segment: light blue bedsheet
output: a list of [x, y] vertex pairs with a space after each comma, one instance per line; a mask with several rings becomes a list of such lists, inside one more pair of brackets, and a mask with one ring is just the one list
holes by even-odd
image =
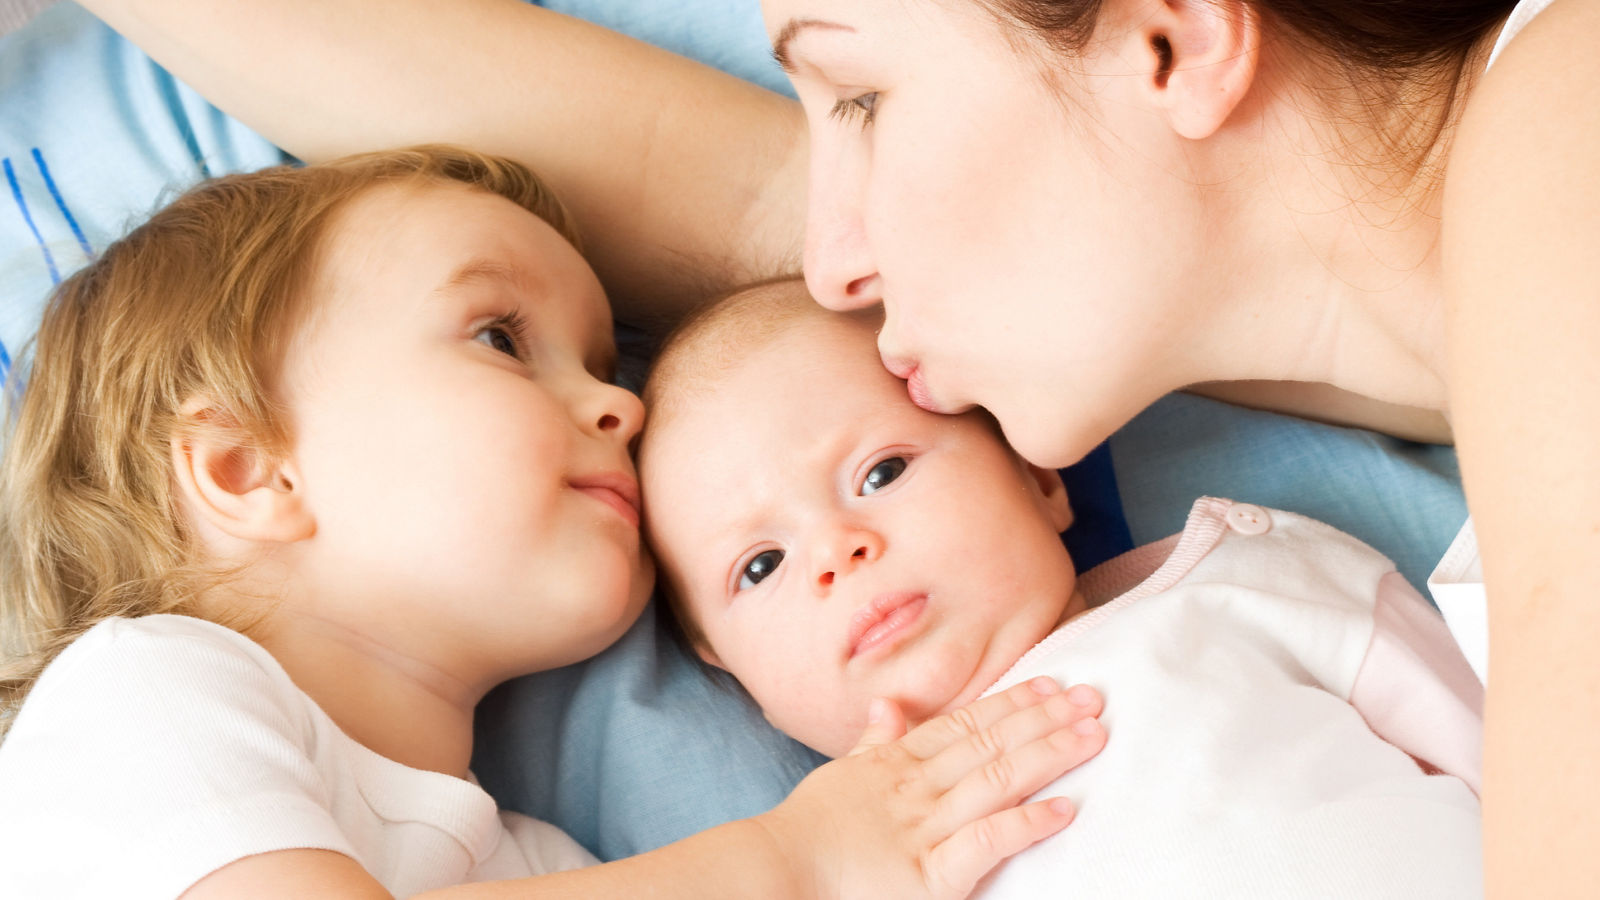
[[[475, 772], [503, 804], [555, 822], [604, 859], [648, 849], [729, 818], [761, 811], [779, 800], [817, 760], [809, 751], [773, 732], [737, 693], [715, 684], [658, 629], [653, 608], [615, 647], [588, 663], [516, 681], [489, 696], [481, 712]], [[50, 285], [177, 190], [207, 174], [252, 169], [286, 159], [273, 145], [210, 106], [76, 6], [63, 3], [0, 44], [0, 343], [10, 358], [33, 332]], [[1466, 516], [1453, 452], [1238, 408], [1177, 394], [1146, 412], [1111, 439], [1101, 494], [1119, 506], [1129, 536], [1139, 544], [1179, 530], [1193, 497], [1208, 493], [1290, 509], [1320, 518], [1363, 538], [1395, 559], [1406, 577], [1419, 586]], [[768, 54], [754, 0], [691, 0], [670, 4], [644, 0], [572, 0], [547, 5], [590, 17], [780, 89], [784, 82]]]

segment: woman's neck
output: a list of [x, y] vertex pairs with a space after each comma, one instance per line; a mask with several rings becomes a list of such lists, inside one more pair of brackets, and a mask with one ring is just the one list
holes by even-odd
[[1232, 255], [1232, 264], [1212, 268], [1223, 276], [1203, 288], [1211, 298], [1208, 334], [1201, 336], [1203, 371], [1188, 373], [1193, 381], [1257, 379], [1320, 382], [1387, 403], [1444, 411], [1444, 306], [1438, 250], [1443, 174], [1456, 123], [1494, 41], [1490, 33], [1462, 65], [1433, 82], [1394, 91], [1394, 104], [1374, 107], [1372, 92], [1342, 83], [1340, 73], [1264, 56], [1252, 93], [1208, 157], [1208, 182], [1226, 186], [1207, 195]]

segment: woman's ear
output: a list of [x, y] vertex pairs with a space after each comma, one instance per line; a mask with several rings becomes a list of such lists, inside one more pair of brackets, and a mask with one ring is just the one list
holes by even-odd
[[190, 510], [208, 526], [237, 539], [255, 542], [291, 543], [313, 536], [316, 525], [305, 501], [304, 486], [291, 461], [267, 454], [243, 433], [232, 413], [199, 397], [186, 403], [179, 413], [197, 426], [181, 429], [170, 445], [175, 480], [180, 494], [187, 500]]
[[1251, 6], [1242, 0], [1154, 0], [1139, 7], [1145, 13], [1125, 38], [1131, 58], [1144, 60], [1139, 73], [1156, 106], [1164, 111], [1175, 133], [1196, 141], [1210, 136], [1224, 124], [1246, 96], [1254, 80], [1260, 47], [1259, 19]]
[[1054, 469], [1025, 464], [1029, 474], [1038, 486], [1045, 509], [1057, 533], [1066, 531], [1075, 520], [1064, 485], [1058, 471]]

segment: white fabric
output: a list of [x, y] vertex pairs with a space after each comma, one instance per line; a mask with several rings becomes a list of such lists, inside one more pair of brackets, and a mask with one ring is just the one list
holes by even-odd
[[[1069, 796], [1080, 808], [1071, 827], [1014, 858], [986, 882], [983, 897], [1186, 898], [1470, 898], [1482, 895], [1479, 802], [1467, 784], [1453, 775], [1428, 774], [1407, 752], [1379, 738], [1349, 700], [1373, 640], [1375, 600], [1393, 565], [1376, 551], [1331, 527], [1288, 513], [1251, 508], [1271, 520], [1267, 532], [1253, 535], [1228, 524], [1229, 502], [1207, 498], [1196, 504], [1183, 534], [1164, 561], [1133, 553], [1086, 574], [1080, 585], [1091, 600], [1129, 585], [1131, 570], [1158, 569], [1135, 586], [1064, 625], [1023, 657], [992, 691], [1040, 674], [1093, 685], [1103, 693], [1108, 744], [1100, 755], [1051, 784], [1037, 796]], [[1426, 603], [1407, 588], [1411, 603]]]
[[1453, 635], [1481, 681], [1486, 684], [1488, 675], [1488, 637], [1487, 604], [1479, 552], [1473, 523], [1469, 517], [1427, 581], [1428, 588]]
[[1553, 0], [1522, 0], [1514, 8], [1504, 24], [1492, 50], [1486, 67], [1492, 67], [1505, 46], [1536, 16], [1550, 5]]
[[[1488, 642], [1487, 601], [1474, 527], [1469, 518], [1428, 580], [1428, 586], [1447, 623], [1480, 679], [1486, 683], [1488, 675]], [[1487, 66], [1491, 67], [1508, 44], [1534, 18], [1549, 6], [1552, 0], [1521, 0], [1508, 17], [1491, 51]]]
[[265, 650], [237, 632], [182, 615], [105, 620], [74, 642], [48, 667], [23, 706], [0, 752], [0, 893], [8, 897], [174, 898], [206, 874], [244, 856], [281, 849], [318, 847], [353, 857], [398, 897], [463, 882], [527, 876], [594, 863], [590, 855], [555, 827], [498, 808], [476, 783], [401, 765], [347, 737]]

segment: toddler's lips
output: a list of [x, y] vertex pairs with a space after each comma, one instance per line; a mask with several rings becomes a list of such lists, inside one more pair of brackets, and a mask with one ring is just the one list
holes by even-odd
[[574, 489], [612, 508], [636, 529], [640, 525], [639, 491], [635, 481], [622, 473], [605, 473], [568, 482]]
[[854, 657], [892, 644], [909, 633], [908, 627], [918, 620], [926, 605], [927, 595], [919, 592], [894, 592], [877, 596], [852, 616], [848, 633], [849, 657]]

